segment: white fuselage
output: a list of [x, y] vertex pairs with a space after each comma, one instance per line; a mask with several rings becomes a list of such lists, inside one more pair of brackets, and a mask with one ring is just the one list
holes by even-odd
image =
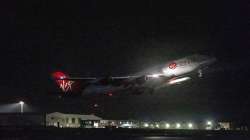
[[181, 59], [174, 61], [171, 62], [166, 64], [166, 66], [162, 68], [162, 74], [167, 77], [178, 76], [188, 73], [193, 71], [199, 67], [199, 63], [198, 62], [194, 62], [186, 58], [182, 59]]

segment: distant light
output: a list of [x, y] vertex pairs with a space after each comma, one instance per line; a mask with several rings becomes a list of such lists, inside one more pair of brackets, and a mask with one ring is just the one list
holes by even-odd
[[97, 128], [99, 127], [99, 124], [95, 122], [94, 123], [94, 127]]
[[167, 122], [165, 125], [166, 128], [169, 128], [170, 126], [169, 122], [168, 124]]
[[22, 101], [20, 101], [19, 104], [22, 105], [25, 103]]
[[193, 124], [191, 123], [189, 123], [188, 126], [188, 128], [193, 128]]
[[129, 124], [128, 122], [123, 124], [122, 123], [121, 127], [130, 128], [132, 128], [132, 124]]
[[108, 96], [113, 96], [112, 92], [108, 92]]
[[207, 130], [211, 130], [212, 129], [212, 125], [213, 125], [212, 121], [207, 121], [206, 124], [207, 124], [206, 128]]
[[211, 121], [207, 121], [207, 125], [212, 125], [212, 122]]
[[176, 126], [176, 128], [180, 128], [181, 127], [180, 123], [177, 123]]
[[159, 124], [156, 124], [156, 127], [159, 128]]
[[148, 127], [150, 125], [148, 123], [144, 123], [144, 127]]

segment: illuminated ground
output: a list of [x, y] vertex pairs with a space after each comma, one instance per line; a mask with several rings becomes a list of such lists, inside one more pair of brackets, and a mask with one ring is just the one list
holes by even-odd
[[245, 131], [246, 132], [240, 131], [216, 131], [194, 130], [163, 130], [141, 129], [67, 129], [45, 128], [10, 128], [6, 127], [1, 129], [1, 134], [2, 138], [7, 139], [31, 139], [29, 138], [36, 139], [177, 139], [175, 140], [184, 139], [220, 139], [224, 140], [225, 139], [240, 139], [242, 140], [249, 139], [249, 133]]

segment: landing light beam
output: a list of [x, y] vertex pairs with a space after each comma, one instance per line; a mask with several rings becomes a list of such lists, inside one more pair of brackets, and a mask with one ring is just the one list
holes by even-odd
[[169, 81], [168, 84], [171, 84], [169, 85], [178, 83], [192, 79], [189, 77], [184, 77], [182, 78], [181, 78]]

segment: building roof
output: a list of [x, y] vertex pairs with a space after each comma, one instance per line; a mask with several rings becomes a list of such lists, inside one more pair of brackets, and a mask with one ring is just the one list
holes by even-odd
[[99, 117], [94, 115], [88, 115], [74, 114], [68, 114], [57, 112], [53, 112], [55, 113], [50, 113], [45, 116], [52, 116], [62, 118], [68, 118], [66, 117], [73, 118], [81, 118], [81, 120], [101, 120], [103, 119]]

